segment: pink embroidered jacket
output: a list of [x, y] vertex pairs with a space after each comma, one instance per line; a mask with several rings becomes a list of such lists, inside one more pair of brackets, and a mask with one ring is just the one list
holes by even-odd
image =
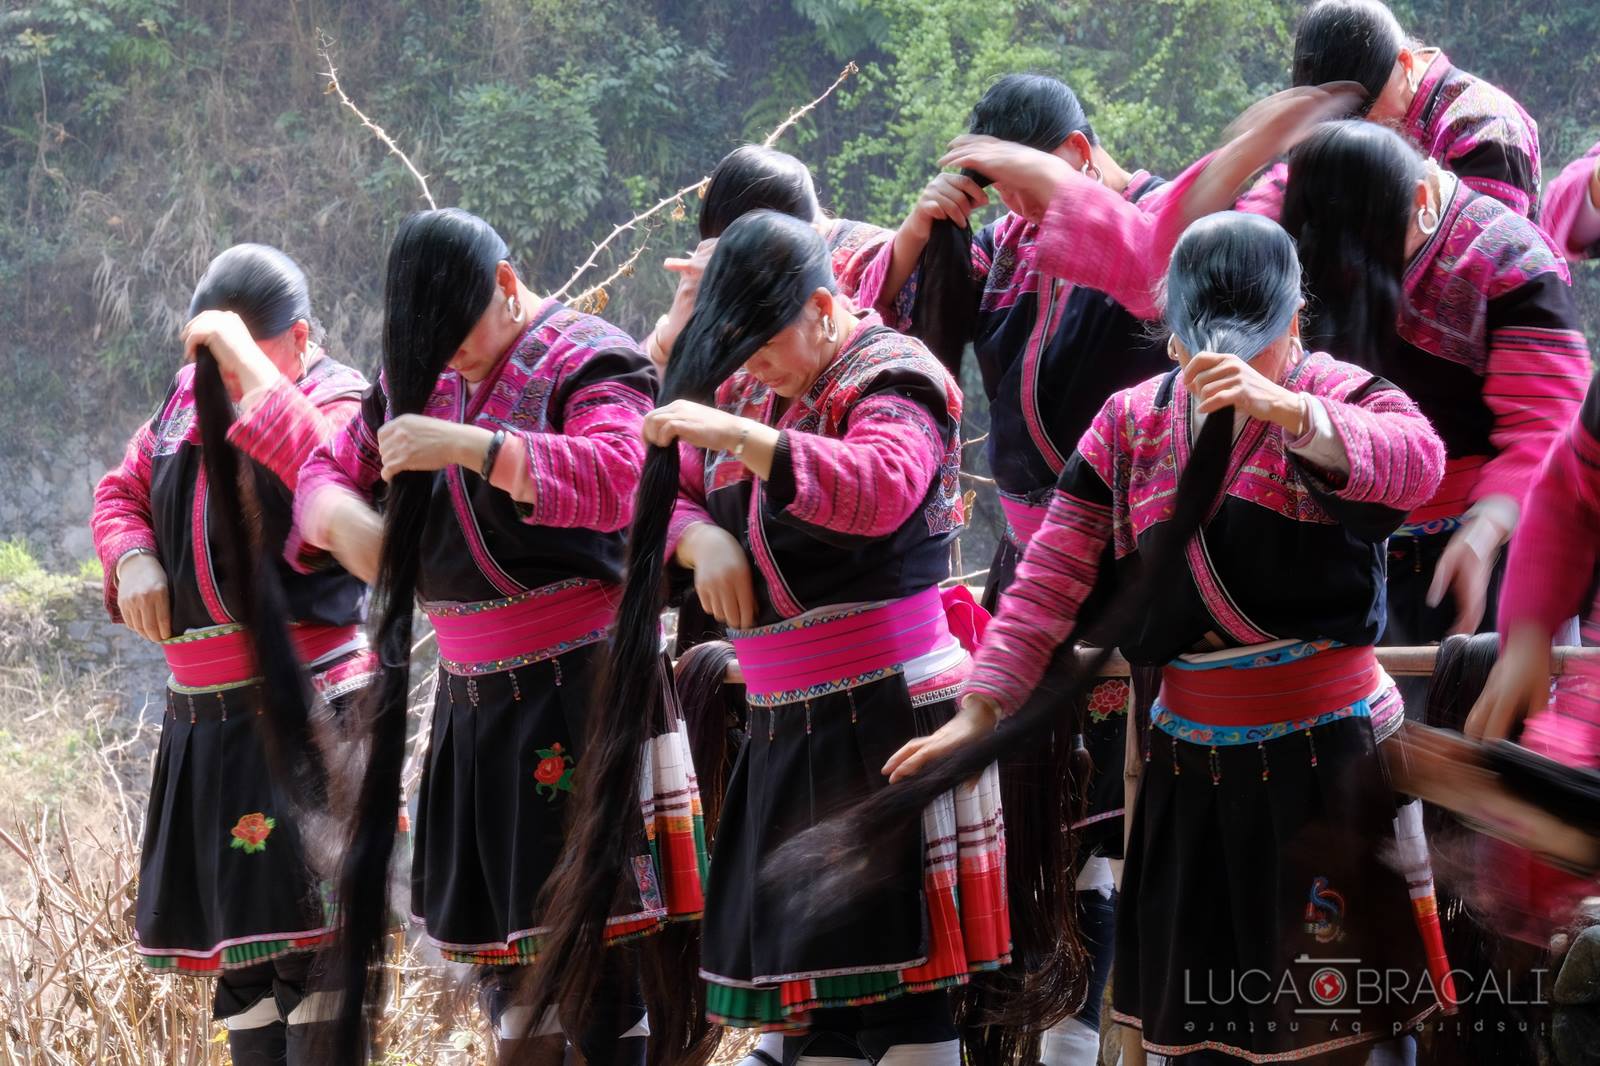
[[717, 390], [717, 407], [774, 425], [782, 431], [770, 479], [761, 482], [733, 455], [680, 446], [680, 491], [669, 530], [669, 558], [689, 524], [708, 521], [730, 531], [746, 545], [756, 572], [761, 625], [825, 605], [895, 599], [922, 590], [948, 577], [948, 542], [963, 521], [959, 486], [961, 394], [953, 379], [920, 342], [889, 330], [868, 315], [808, 391], [779, 416], [776, 395], [741, 369]]
[[[424, 536], [424, 564], [419, 586], [425, 600], [485, 601], [574, 577], [620, 581], [624, 538], [643, 461], [642, 418], [653, 406], [657, 383], [653, 369], [630, 337], [608, 322], [547, 299], [490, 375], [473, 389], [453, 370], [443, 372], [422, 414], [508, 432], [487, 484], [476, 472], [453, 466], [434, 475], [434, 498]], [[377, 431], [391, 415], [382, 389], [370, 393], [361, 414], [313, 454], [301, 474], [294, 501], [298, 535], [289, 545], [289, 558], [298, 568], [311, 569], [323, 561], [331, 502], [340, 493], [368, 502], [377, 500], [382, 486]]]
[[[1532, 219], [1538, 215], [1541, 168], [1537, 124], [1514, 99], [1498, 87], [1455, 67], [1441, 51], [1427, 67], [1399, 131], [1422, 153], [1461, 178], [1469, 188], [1500, 201], [1517, 214]], [[1288, 169], [1282, 162], [1269, 169], [1241, 201], [1238, 208], [1276, 218], [1280, 215]]]
[[1543, 226], [1561, 252], [1572, 262], [1600, 257], [1600, 210], [1595, 207], [1590, 198], [1590, 183], [1600, 156], [1600, 142], [1596, 142], [1583, 156], [1567, 165], [1547, 189], [1540, 219]]
[[[134, 433], [120, 465], [107, 473], [97, 487], [91, 526], [103, 568], [106, 607], [113, 620], [122, 621], [117, 605], [117, 565], [128, 552], [141, 549], [159, 555], [174, 593], [174, 631], [230, 621], [205, 534], [208, 497], [200, 459], [191, 365], [182, 368], [156, 416]], [[359, 373], [324, 355], [312, 361], [306, 374], [295, 384], [282, 377], [258, 395], [246, 396], [228, 439], [270, 475], [285, 492], [261, 492], [262, 520], [270, 526], [289, 523], [289, 493], [296, 487], [304, 460], [356, 415], [366, 382]]]
[[[1435, 491], [1443, 464], [1443, 444], [1409, 399], [1386, 381], [1320, 353], [1305, 357], [1286, 379], [1286, 387], [1318, 397], [1347, 458], [1348, 474], [1334, 475], [1297, 456], [1280, 427], [1249, 419], [1235, 441], [1222, 496], [1207, 524], [1185, 549], [1191, 580], [1180, 583], [1137, 623], [1122, 649], [1134, 662], [1161, 664], [1197, 647], [1211, 633], [1233, 647], [1279, 639], [1335, 640], [1354, 646], [1373, 644], [1380, 628], [1386, 539], [1411, 509]], [[990, 696], [1009, 714], [1017, 709], [1039, 683], [1051, 655], [1073, 629], [1102, 579], [1109, 594], [1134, 573], [1153, 530], [1171, 517], [1180, 472], [1187, 466], [1195, 432], [1189, 398], [1175, 371], [1112, 396], [1081, 441], [1053, 495], [1044, 524], [1031, 540], [998, 614], [988, 627], [968, 690]]]

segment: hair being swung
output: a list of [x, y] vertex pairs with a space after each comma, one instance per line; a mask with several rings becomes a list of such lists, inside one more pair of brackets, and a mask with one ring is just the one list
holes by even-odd
[[[1233, 427], [1230, 408], [1206, 419], [1190, 459], [1181, 474], [1171, 519], [1155, 527], [1140, 550], [1140, 570], [1129, 586], [1118, 590], [1106, 611], [1090, 623], [1077, 625], [1056, 650], [1043, 679], [1021, 708], [989, 736], [933, 764], [918, 776], [892, 784], [854, 807], [793, 838], [767, 860], [761, 889], [782, 895], [791, 913], [819, 920], [835, 909], [849, 906], [859, 886], [873, 877], [874, 842], [912, 825], [924, 807], [938, 795], [977, 774], [994, 761], [1026, 747], [1053, 728], [1074, 697], [1091, 685], [1112, 651], [1129, 634], [1163, 588], [1183, 577], [1183, 547], [1202, 525], [1220, 493], [1230, 453]], [[1167, 276], [1167, 324], [1190, 351], [1215, 350], [1252, 358], [1281, 336], [1299, 300], [1299, 267], [1291, 240], [1275, 224], [1257, 216], [1224, 211], [1191, 224], [1175, 246]], [[793, 893], [787, 872], [797, 868], [822, 872], [806, 879], [804, 896]], [[1181, 383], [1175, 383], [1174, 403], [1189, 402]], [[1080, 642], [1096, 650], [1078, 656], [1072, 648]]]

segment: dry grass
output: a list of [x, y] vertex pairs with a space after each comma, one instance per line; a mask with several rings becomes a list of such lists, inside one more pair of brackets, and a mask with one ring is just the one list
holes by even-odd
[[[136, 1066], [225, 1066], [229, 1061], [224, 1030], [210, 1018], [211, 984], [207, 979], [155, 974], [143, 967], [132, 943], [137, 869], [144, 800], [159, 731], [160, 707], [135, 715], [124, 712], [114, 672], [74, 673], [47, 601], [23, 602], [13, 595], [17, 586], [0, 578], [0, 773], [0, 1062], [7, 1066], [108, 1063]], [[413, 937], [391, 954], [391, 998], [380, 1035], [383, 1063], [395, 1066], [475, 1066], [489, 1062], [488, 1033], [466, 984], [467, 968], [449, 965]], [[729, 1036], [715, 1061], [729, 1064], [742, 1057], [751, 1039]], [[431, 701], [431, 686], [423, 684], [412, 694], [419, 704]]]

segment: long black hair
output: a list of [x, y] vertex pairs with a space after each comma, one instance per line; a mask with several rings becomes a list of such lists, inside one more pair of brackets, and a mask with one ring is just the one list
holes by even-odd
[[[920, 281], [912, 311], [911, 333], [924, 341], [952, 372], [958, 374], [963, 352], [975, 333], [980, 291], [971, 273], [971, 229], [942, 218], [933, 223], [925, 250], [920, 259]], [[1099, 142], [1073, 89], [1053, 77], [1037, 74], [1011, 74], [998, 79], [977, 103], [969, 117], [968, 131], [1018, 143], [1052, 153], [1075, 132], [1082, 132], [1092, 145]], [[985, 188], [992, 179], [968, 169], [962, 172]]]
[[[394, 842], [407, 728], [407, 702], [414, 602], [433, 474], [407, 471], [392, 480], [384, 506], [384, 531], [376, 584], [375, 641], [381, 665], [378, 677], [359, 706], [358, 730], [370, 749], [338, 882], [342, 935], [338, 944], [334, 987], [341, 989], [341, 1007], [335, 1027], [333, 1061], [354, 1063], [363, 1059], [364, 1028], [379, 1013], [384, 981], [380, 947], [389, 922], [388, 873]], [[383, 340], [384, 381], [373, 389], [386, 388], [389, 417], [420, 412], [446, 365], [494, 298], [496, 267], [509, 256], [506, 244], [486, 222], [461, 210], [444, 209], [413, 214], [401, 224], [390, 250], [386, 271]], [[364, 416], [380, 418], [375, 391], [364, 406]]]
[[1403, 30], [1389, 8], [1377, 0], [1318, 0], [1303, 14], [1296, 31], [1291, 79], [1294, 86], [1315, 86], [1338, 82], [1356, 82], [1367, 93], [1359, 112], [1364, 115], [1373, 106], [1391, 76], [1401, 50], [1408, 44]]
[[[1233, 422], [1231, 408], [1207, 419], [1180, 481], [1171, 519], [1153, 530], [1149, 544], [1139, 552], [1138, 575], [1095, 620], [1080, 621], [1056, 650], [1042, 681], [1020, 709], [995, 732], [933, 764], [917, 776], [890, 785], [849, 810], [792, 838], [766, 861], [761, 890], [778, 894], [792, 913], [820, 917], [849, 905], [864, 881], [874, 877], [877, 842], [911, 824], [934, 797], [982, 771], [990, 763], [1033, 744], [1054, 727], [1072, 699], [1090, 685], [1116, 645], [1131, 632], [1159, 594], [1184, 577], [1183, 548], [1201, 526], [1221, 490], [1230, 452]], [[1277, 338], [1285, 307], [1297, 305], [1299, 268], [1292, 242], [1276, 225], [1256, 216], [1225, 212], [1205, 217], [1189, 227], [1175, 246], [1167, 274], [1167, 320], [1190, 350], [1230, 351], [1251, 359]], [[822, 871], [806, 881], [803, 895], [794, 890], [793, 869]], [[1075, 654], [1073, 646], [1081, 641], [1097, 651]], [[1189, 402], [1180, 390], [1172, 402]]]
[[1394, 346], [1406, 257], [1405, 246], [1416, 186], [1427, 172], [1423, 158], [1396, 133], [1377, 124], [1356, 120], [1325, 123], [1292, 150], [1288, 157], [1289, 172], [1282, 212], [1282, 225], [1297, 243], [1311, 302], [1308, 341], [1368, 370], [1386, 377]]
[[797, 158], [774, 148], [750, 144], [735, 149], [724, 156], [709, 177], [698, 221], [701, 240], [720, 237], [732, 222], [752, 210], [767, 209], [789, 215], [806, 222], [812, 222], [822, 213], [809, 169]]
[[[261, 523], [249, 519], [260, 503], [254, 464], [242, 463], [228, 436], [236, 417], [215, 357], [204, 345], [196, 351], [194, 394], [203, 463], [213, 504], [207, 514], [221, 551], [235, 602], [234, 618], [245, 626], [253, 646], [262, 683], [257, 689], [264, 713], [256, 718], [271, 773], [303, 812], [319, 811], [325, 803], [326, 771], [315, 750], [311, 729], [312, 693], [290, 637], [288, 602], [274, 559], [281, 555], [284, 543], [263, 543]], [[289, 256], [270, 246], [246, 243], [232, 246], [213, 259], [195, 289], [189, 307], [190, 318], [210, 309], [237, 313], [254, 339], [275, 338], [303, 320], [310, 332], [315, 329], [305, 275]]]
[[[659, 617], [665, 601], [665, 550], [669, 522], [678, 490], [679, 454], [675, 445], [649, 448], [637, 492], [630, 535], [626, 581], [601, 686], [587, 726], [586, 772], [579, 776], [564, 848], [545, 890], [545, 937], [523, 1000], [539, 1018], [548, 1005], [559, 1002], [563, 1026], [579, 1032], [603, 960], [605, 923], [629, 858], [630, 838], [619, 829], [638, 817], [639, 774], [650, 727], [669, 696], [659, 648]], [[824, 240], [809, 223], [766, 209], [739, 216], [722, 234], [706, 270], [694, 312], [674, 344], [661, 387], [660, 403], [683, 399], [710, 404], [716, 387], [800, 315], [816, 290], [835, 288]], [[683, 1053], [705, 1028], [702, 1020], [668, 1024], [666, 1033], [653, 1033], [652, 1057]], [[702, 990], [697, 980], [671, 991], [679, 1003]], [[656, 1003], [651, 1004], [652, 1031], [657, 1029]]]

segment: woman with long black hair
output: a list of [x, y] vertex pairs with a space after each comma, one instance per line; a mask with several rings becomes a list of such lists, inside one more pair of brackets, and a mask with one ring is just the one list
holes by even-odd
[[[1405, 972], [1412, 992], [1430, 973], [1428, 954], [1414, 924], [1406, 880], [1383, 853], [1395, 845], [1394, 800], [1377, 753], [1378, 738], [1399, 724], [1402, 708], [1371, 647], [1381, 629], [1385, 537], [1439, 483], [1443, 446], [1409, 398], [1384, 379], [1299, 345], [1300, 269], [1292, 242], [1277, 226], [1255, 216], [1224, 212], [1193, 223], [1175, 246], [1166, 280], [1170, 350], [1179, 368], [1112, 396], [1078, 444], [988, 633], [956, 718], [936, 735], [907, 744], [884, 768], [893, 779], [917, 783], [893, 802], [902, 808], [1000, 750], [1029, 744], [1057, 709], [1054, 657], [1078, 639], [1115, 643], [1132, 662], [1163, 665], [1132, 827], [1112, 982], [1115, 1018], [1143, 1030], [1144, 1047], [1188, 1063], [1219, 1055], [1254, 1061], [1364, 1061], [1371, 1042], [1388, 1038], [1437, 1008], [1432, 996], [1356, 1002], [1361, 973]], [[809, 845], [818, 849], [890, 817], [887, 804]], [[1067, 691], [1083, 685], [1081, 672], [1068, 669]], [[1340, 1014], [1297, 1013], [1321, 1005]]]
[[[993, 611], [1029, 539], [1042, 521], [1049, 495], [1074, 445], [1109, 395], [1158, 373], [1166, 364], [1165, 352], [1141, 320], [1104, 293], [1041, 272], [1034, 255], [1040, 229], [1005, 183], [995, 185], [1007, 213], [973, 231], [969, 217], [990, 201], [976, 172], [942, 172], [933, 178], [894, 237], [867, 271], [862, 298], [883, 309], [887, 322], [923, 338], [953, 367], [971, 343], [989, 402], [989, 429], [985, 448], [1006, 523], [986, 580], [982, 606]], [[1001, 770], [1002, 796], [1016, 823], [1008, 852], [1012, 905], [1018, 977], [1034, 992], [1011, 999], [1012, 1029], [1036, 1029], [1039, 1020], [1052, 1021], [1080, 999], [1084, 1009], [1043, 1040], [1046, 1066], [1093, 1060], [1101, 995], [1111, 961], [1112, 861], [1121, 859], [1123, 790], [1120, 772], [1131, 687], [1115, 679], [1096, 686], [1073, 724]], [[1097, 136], [1072, 88], [1045, 74], [1010, 74], [996, 81], [972, 109], [968, 130], [1050, 153], [1125, 200], [1146, 210], [1161, 199], [1162, 178], [1120, 166]], [[1077, 789], [1088, 794], [1087, 806], [1075, 810], [1071, 801], [1074, 751], [1086, 752], [1097, 772]], [[1080, 983], [1081, 959], [1070, 945], [1081, 923], [1092, 963], [1087, 988]], [[1071, 847], [1060, 825], [1070, 824], [1079, 838]], [[992, 1021], [999, 1017], [990, 1002], [982, 1011]]]
[[1541, 458], [1576, 414], [1590, 375], [1588, 349], [1572, 302], [1567, 266], [1535, 225], [1421, 157], [1396, 134], [1369, 122], [1329, 123], [1291, 152], [1282, 223], [1297, 242], [1313, 302], [1308, 329], [1314, 339], [1393, 381], [1415, 399], [1445, 441], [1449, 461], [1438, 493], [1410, 515], [1391, 543], [1387, 641], [1415, 645], [1439, 640], [1448, 632], [1471, 632], [1493, 614], [1493, 573], [1498, 554], [1517, 524], [1521, 499]]
[[672, 305], [643, 344], [657, 366], [664, 368], [670, 351], [693, 309], [699, 286], [717, 238], [732, 222], [751, 210], [771, 209], [813, 224], [826, 241], [835, 278], [841, 295], [853, 301], [865, 272], [883, 246], [893, 238], [892, 232], [870, 224], [831, 216], [821, 206], [810, 171], [798, 158], [777, 149], [751, 143], [727, 152], [710, 174], [704, 189], [698, 223], [700, 242], [689, 256], [666, 258], [664, 268], [679, 278]]
[[[971, 660], [949, 625], [938, 584], [948, 576], [948, 544], [962, 521], [958, 487], [960, 394], [950, 376], [923, 346], [838, 300], [824, 239], [805, 221], [755, 210], [726, 228], [710, 261], [694, 312], [674, 347], [663, 385], [663, 404], [644, 421], [650, 448], [635, 513], [627, 584], [597, 725], [615, 744], [607, 763], [580, 787], [579, 811], [557, 886], [561, 912], [550, 939], [565, 952], [542, 960], [535, 1005], [592, 958], [599, 912], [578, 888], [615, 879], [618, 863], [587, 831], [611, 797], [627, 793], [637, 774], [638, 719], [664, 697], [653, 662], [666, 559], [692, 574], [697, 597], [731, 630], [751, 709], [748, 735], [724, 798], [709, 881], [701, 961], [711, 1020], [742, 1027], [806, 1029], [786, 1053], [955, 1064], [959, 1054], [945, 989], [1008, 956], [1000, 816], [991, 772], [927, 804], [918, 825], [875, 842], [885, 879], [836, 924], [780, 918], [756, 871], [775, 847], [834, 808], [884, 787], [876, 767], [901, 743], [942, 723]], [[818, 869], [786, 870], [790, 888], [801, 893]]]
[[[1537, 125], [1527, 112], [1505, 91], [1454, 66], [1440, 48], [1422, 46], [1407, 35], [1387, 6], [1377, 0], [1318, 0], [1304, 13], [1297, 27], [1292, 64], [1292, 85], [1315, 86], [1338, 82], [1359, 84], [1365, 94], [1359, 112], [1367, 120], [1397, 131], [1429, 158], [1458, 177], [1468, 188], [1502, 202], [1516, 214], [1536, 219], [1540, 204], [1541, 165]], [[1240, 207], [1261, 213], [1275, 214], [1282, 199], [1286, 174], [1280, 165], [1265, 174]]]
[[111, 616], [161, 647], [172, 671], [141, 856], [135, 935], [138, 952], [156, 971], [217, 976], [214, 1014], [227, 1027], [232, 1058], [240, 1066], [313, 1062], [307, 1041], [321, 1009], [307, 987], [312, 954], [334, 931], [307, 854], [321, 789], [299, 787], [318, 778], [303, 666], [319, 699], [339, 709], [370, 679], [374, 663], [361, 632], [367, 595], [363, 582], [338, 566], [300, 575], [275, 562], [290, 530], [292, 493], [305, 457], [356, 414], [365, 379], [324, 352], [299, 266], [275, 248], [242, 243], [214, 258], [194, 291], [182, 342], [193, 364], [181, 368], [157, 413], [132, 438], [122, 463], [98, 485], [92, 522]]
[[[380, 943], [387, 926], [387, 873], [403, 755], [414, 596], [433, 624], [440, 654], [439, 679], [415, 825], [411, 907], [445, 958], [479, 966], [486, 1007], [504, 1053], [560, 1053], [562, 1028], [591, 1062], [642, 1061], [646, 1024], [636, 975], [625, 953], [613, 954], [586, 1018], [524, 1017], [508, 1006], [518, 974], [538, 955], [546, 928], [540, 895], [562, 845], [569, 795], [594, 770], [587, 745], [594, 660], [616, 617], [624, 540], [642, 460], [640, 424], [655, 396], [656, 376], [637, 344], [609, 323], [532, 294], [510, 264], [508, 248], [487, 222], [451, 208], [414, 215], [403, 222], [391, 248], [386, 276], [383, 378], [354, 420], [310, 458], [296, 494], [301, 564], [313, 562], [318, 548], [375, 578], [382, 606], [377, 633], [383, 671], [361, 725], [371, 750], [340, 880], [344, 987], [367, 994], [347, 996], [339, 1022], [337, 1062], [359, 1058], [361, 1007], [375, 1010], [381, 993]], [[602, 899], [609, 941], [655, 932], [669, 917], [693, 917], [700, 909], [698, 805], [684, 737], [664, 711], [638, 724], [649, 739], [654, 794], [644, 818], [637, 788], [605, 830], [628, 861]]]

